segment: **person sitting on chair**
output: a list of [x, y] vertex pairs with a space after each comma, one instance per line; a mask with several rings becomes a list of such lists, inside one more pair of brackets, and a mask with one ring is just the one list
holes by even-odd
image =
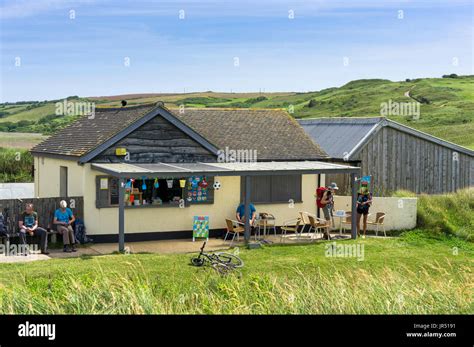
[[[236, 217], [237, 221], [241, 223], [245, 223], [245, 204], [241, 203], [238, 207], [236, 211]], [[253, 227], [255, 223], [256, 217], [256, 210], [255, 206], [251, 203], [249, 205], [249, 216], [250, 226]]]
[[55, 211], [53, 223], [57, 225], [57, 232], [63, 236], [64, 252], [76, 252], [75, 246], [75, 242], [74, 231], [71, 225], [75, 220], [75, 218], [71, 209], [67, 207], [67, 202], [63, 200], [60, 203], [60, 207]]
[[35, 212], [33, 208], [33, 204], [29, 203], [25, 207], [25, 211], [21, 214], [19, 222], [20, 234], [20, 239], [23, 249], [25, 255], [27, 255], [26, 249], [27, 249], [26, 235], [27, 233], [31, 236], [36, 235], [40, 236], [40, 249], [42, 254], [50, 254], [47, 251], [47, 242], [48, 244], [47, 236], [47, 232], [45, 229], [38, 226], [38, 219], [37, 212]]

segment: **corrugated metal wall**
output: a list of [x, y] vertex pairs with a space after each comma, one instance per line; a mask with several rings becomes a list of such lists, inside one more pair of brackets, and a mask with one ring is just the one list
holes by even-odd
[[[474, 186], [474, 158], [448, 148], [389, 127], [382, 127], [366, 144], [359, 154], [357, 159], [361, 160], [362, 175], [372, 175], [374, 179], [373, 191], [376, 196], [387, 196], [396, 190], [402, 189], [420, 193], [436, 194], [454, 191], [464, 187]], [[346, 194], [350, 192], [349, 178], [342, 175], [327, 175], [327, 181], [332, 182], [337, 182], [341, 189], [339, 194]]]

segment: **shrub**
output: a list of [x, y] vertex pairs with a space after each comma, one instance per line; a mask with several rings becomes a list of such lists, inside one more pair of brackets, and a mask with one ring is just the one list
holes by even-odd
[[460, 77], [458, 75], [453, 73], [454, 74], [444, 75], [443, 74], [442, 78], [456, 78]]
[[0, 148], [0, 182], [33, 182], [32, 172], [33, 162], [33, 158], [31, 154], [28, 150], [21, 149], [5, 148]]
[[[417, 226], [430, 232], [434, 236], [438, 236], [442, 234], [453, 235], [469, 241], [474, 241], [474, 215], [472, 212], [474, 209], [474, 188], [467, 188], [454, 193], [435, 195], [425, 195], [427, 194], [418, 195], [417, 218]], [[413, 192], [399, 191], [394, 194], [399, 197], [416, 196]]]
[[316, 100], [312, 99], [308, 102], [308, 107], [311, 108], [316, 106], [317, 104]]

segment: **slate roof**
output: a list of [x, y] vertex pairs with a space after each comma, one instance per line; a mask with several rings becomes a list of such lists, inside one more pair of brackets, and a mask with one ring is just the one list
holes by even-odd
[[381, 127], [390, 127], [424, 140], [432, 142], [444, 147], [466, 154], [470, 156], [474, 156], [474, 151], [464, 147], [407, 126], [384, 117], [359, 118], [351, 117], [332, 117], [330, 118], [323, 118], [299, 120], [299, 123], [307, 133], [317, 143], [333, 158], [340, 159], [344, 159], [345, 154], [352, 154], [346, 159], [351, 160], [354, 156]]
[[299, 123], [308, 134], [333, 158], [342, 159], [346, 153], [349, 153], [371, 130], [375, 126], [383, 119], [383, 117], [367, 118], [356, 118], [349, 117], [345, 118], [329, 118], [307, 119], [299, 120]]
[[311, 139], [299, 125], [297, 121], [283, 110], [273, 109], [225, 109], [197, 108], [195, 109], [187, 109], [181, 114], [176, 110], [171, 110], [176, 116], [210, 142], [220, 149], [225, 149], [226, 145], [230, 149], [256, 149], [259, 160], [313, 160], [327, 158], [326, 153], [315, 143]]
[[156, 105], [145, 105], [122, 108], [96, 108], [95, 115], [91, 120], [89, 116], [83, 116], [63, 129], [57, 132], [44, 141], [33, 147], [30, 151], [34, 154], [45, 153], [79, 157], [87, 153], [116, 134], [142, 117], [153, 109]]
[[94, 119], [84, 116], [34, 147], [31, 152], [37, 155], [44, 153], [56, 155], [69, 156], [78, 158], [85, 155], [150, 113], [168, 112], [219, 149], [256, 149], [258, 160], [314, 160], [327, 158], [327, 154], [310, 138], [294, 119], [283, 110], [271, 109], [258, 110], [242, 109], [218, 109], [202, 108], [196, 109], [186, 108], [182, 114], [178, 109], [169, 109], [153, 104], [116, 108], [96, 108]]

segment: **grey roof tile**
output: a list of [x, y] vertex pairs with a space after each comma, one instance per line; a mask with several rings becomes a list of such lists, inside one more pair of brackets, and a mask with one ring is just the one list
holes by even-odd
[[173, 113], [186, 124], [192, 128], [217, 147], [223, 150], [227, 147], [234, 150], [256, 149], [258, 160], [313, 160], [327, 157], [326, 153], [315, 143], [311, 139], [291, 116], [283, 110], [273, 109], [222, 109], [197, 108], [193, 109], [185, 109], [183, 113], [179, 113], [178, 110], [170, 109]]
[[[227, 148], [236, 150], [257, 149], [257, 160], [313, 160], [326, 158], [327, 154], [311, 139], [292, 117], [283, 110], [271, 109], [260, 110], [248, 109], [216, 109], [202, 108], [198, 109], [186, 108], [182, 114], [176, 109], [167, 110], [219, 149]], [[47, 139], [33, 148], [32, 152], [37, 154], [44, 153], [80, 157], [91, 151], [150, 112], [159, 110], [155, 103], [139, 106], [116, 108], [97, 108], [93, 119], [84, 116]]]

